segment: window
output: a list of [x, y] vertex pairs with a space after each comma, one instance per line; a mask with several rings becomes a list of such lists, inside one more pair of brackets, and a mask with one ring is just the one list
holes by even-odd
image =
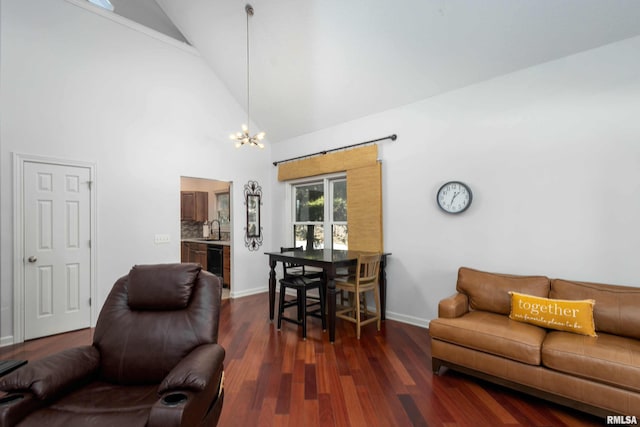
[[292, 225], [294, 246], [302, 246], [306, 248], [321, 249], [327, 247], [335, 249], [348, 249], [347, 202], [346, 177], [341, 175], [306, 181], [291, 184], [292, 194]]
[[221, 225], [229, 225], [230, 221], [230, 196], [229, 192], [224, 192], [220, 193], [216, 192], [215, 195], [215, 202], [216, 204], [215, 209], [217, 213], [217, 218], [220, 222]]
[[91, 3], [98, 6], [111, 11], [114, 11], [114, 7], [110, 2], [109, 0], [87, 0]]

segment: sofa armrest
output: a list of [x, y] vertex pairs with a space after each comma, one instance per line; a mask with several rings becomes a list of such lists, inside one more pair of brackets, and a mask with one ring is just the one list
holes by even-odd
[[454, 318], [459, 317], [463, 315], [468, 312], [469, 303], [468, 298], [465, 294], [457, 293], [453, 295], [440, 301], [438, 307], [438, 316], [442, 318]]
[[36, 360], [28, 364], [0, 379], [0, 390], [9, 392], [26, 391], [32, 394], [38, 399], [43, 400], [51, 398], [71, 388], [80, 382], [85, 382], [98, 370], [100, 359], [99, 351], [94, 346], [83, 346], [65, 350], [42, 359]]

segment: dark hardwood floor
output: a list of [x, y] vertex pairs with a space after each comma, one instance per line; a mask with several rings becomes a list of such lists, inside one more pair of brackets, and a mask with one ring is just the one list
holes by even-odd
[[[309, 318], [307, 341], [302, 341], [297, 325], [284, 323], [282, 331], [277, 331], [275, 322], [269, 322], [267, 295], [263, 294], [232, 300], [224, 300], [222, 305], [219, 342], [226, 348], [225, 371], [225, 400], [219, 426], [381, 426], [555, 426], [602, 426], [604, 420], [459, 374], [449, 371], [438, 377], [431, 372], [429, 337], [425, 329], [389, 320], [384, 323], [379, 334], [373, 324], [363, 327], [361, 340], [356, 340], [354, 324], [338, 321], [335, 344], [329, 344], [327, 333], [321, 331], [319, 320]], [[23, 358], [33, 360], [68, 347], [90, 344], [93, 330], [82, 330], [56, 336], [44, 338], [0, 349], [0, 359]]]

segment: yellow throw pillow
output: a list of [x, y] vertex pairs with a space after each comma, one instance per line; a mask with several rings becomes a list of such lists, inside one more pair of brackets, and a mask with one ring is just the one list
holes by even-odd
[[543, 298], [515, 292], [508, 292], [511, 296], [511, 311], [509, 317], [512, 320], [524, 322], [547, 328], [571, 332], [596, 337], [593, 315], [593, 307], [596, 301], [591, 299], [583, 300], [567, 300]]

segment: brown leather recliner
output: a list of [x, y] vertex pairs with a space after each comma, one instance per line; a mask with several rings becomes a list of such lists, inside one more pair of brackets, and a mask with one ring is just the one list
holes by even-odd
[[92, 345], [70, 349], [30, 363], [0, 379], [0, 389], [10, 393], [0, 400], [0, 426], [116, 426], [120, 427], [147, 426], [211, 426], [217, 423], [223, 404], [223, 363], [225, 351], [217, 342], [222, 286], [217, 277], [201, 269], [200, 264], [135, 265], [128, 275], [121, 278], [114, 285], [99, 315]]

